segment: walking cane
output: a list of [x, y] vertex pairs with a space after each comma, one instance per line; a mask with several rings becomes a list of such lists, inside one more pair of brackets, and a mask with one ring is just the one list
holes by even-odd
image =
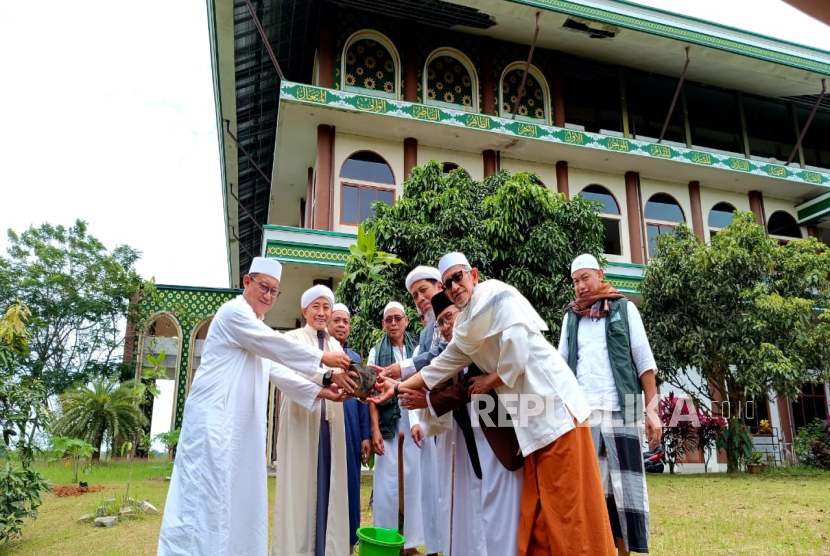
[[450, 528], [449, 551], [449, 556], [452, 556], [453, 552], [453, 528], [454, 506], [454, 485], [455, 463], [455, 442], [452, 443], [451, 462], [451, 488], [450, 495], [451, 499], [450, 518]]
[[[404, 533], [404, 512], [405, 508], [404, 501], [404, 496], [405, 492], [404, 485], [404, 454], [403, 456], [405, 436], [403, 432], [400, 432], [398, 436], [398, 492], [399, 498], [398, 531], [403, 537]], [[401, 546], [401, 555], [405, 554], [405, 548]]]

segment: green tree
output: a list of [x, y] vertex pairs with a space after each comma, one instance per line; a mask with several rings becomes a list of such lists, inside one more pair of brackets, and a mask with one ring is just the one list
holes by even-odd
[[826, 309], [830, 300], [830, 249], [813, 238], [780, 245], [757, 225], [751, 213], [737, 212], [731, 225], [718, 233], [709, 244], [702, 244], [686, 225], [679, 226], [673, 235], [661, 235], [657, 241], [658, 256], [652, 259], [646, 268], [641, 289], [644, 299], [641, 310], [662, 380], [685, 390], [699, 402], [715, 391], [728, 404], [724, 410], [729, 426], [718, 442], [727, 450], [729, 470], [737, 470], [747, 448], [739, 411], [755, 396], [766, 396], [769, 391], [796, 400], [802, 384], [809, 381], [826, 382], [830, 377], [830, 326]]
[[73, 466], [73, 482], [78, 482], [78, 475], [80, 460], [83, 458], [88, 458], [94, 453], [94, 447], [86, 441], [75, 438], [68, 438], [56, 436], [52, 438], [53, 450], [55, 451], [57, 459], [67, 459], [66, 465], [68, 469]]
[[34, 461], [37, 449], [33, 441], [33, 430], [36, 423], [48, 422], [49, 413], [45, 409], [46, 392], [42, 384], [31, 376], [15, 377], [14, 364], [27, 354], [27, 334], [25, 326], [28, 309], [20, 303], [10, 306], [0, 321], [0, 434], [0, 538], [0, 542], [6, 543], [22, 534], [22, 527], [26, 519], [36, 519], [41, 502], [40, 493], [50, 490], [49, 482], [34, 469]]
[[49, 395], [58, 394], [74, 385], [85, 384], [95, 376], [118, 376], [122, 369], [121, 352], [124, 340], [123, 329], [124, 320], [128, 315], [130, 299], [134, 296], [141, 282], [134, 266], [140, 254], [129, 246], [119, 246], [109, 252], [99, 240], [88, 234], [86, 222], [78, 220], [72, 227], [54, 226], [47, 223], [19, 234], [9, 229], [8, 255], [0, 265], [0, 302], [20, 299], [31, 309], [32, 315], [28, 324], [30, 350], [16, 370], [41, 380]]
[[106, 439], [112, 440], [121, 437], [134, 440], [143, 434], [142, 428], [148, 425], [147, 419], [137, 405], [138, 401], [143, 398], [143, 389], [137, 388], [134, 380], [118, 384], [114, 379], [96, 379], [88, 386], [82, 386], [64, 393], [59, 398], [62, 415], [54, 424], [52, 433], [62, 436], [82, 439], [94, 446], [93, 461], [99, 461], [101, 448]]
[[367, 284], [363, 277], [366, 263], [355, 253], [347, 261], [344, 280], [338, 286], [338, 297], [353, 310], [353, 344], [364, 356], [370, 347], [371, 331], [379, 327], [383, 307], [388, 301], [397, 300], [404, 303], [416, 331], [419, 325], [404, 285], [406, 274], [418, 264], [436, 266], [441, 256], [452, 251], [464, 252], [473, 266], [477, 266], [485, 278], [497, 278], [515, 286], [527, 297], [550, 327], [549, 338], [557, 339], [564, 309], [573, 296], [570, 280], [570, 263], [580, 253], [591, 253], [601, 258], [603, 226], [597, 212], [599, 204], [578, 197], [570, 200], [545, 188], [533, 174], [500, 172], [481, 182], [473, 180], [463, 171], [454, 171], [443, 177], [440, 163], [431, 161], [422, 167], [415, 167], [404, 186], [404, 196], [392, 207], [379, 203], [375, 204], [376, 214], [364, 223], [366, 234], [375, 236], [377, 250], [393, 254], [406, 264], [383, 265], [376, 269], [378, 276]]

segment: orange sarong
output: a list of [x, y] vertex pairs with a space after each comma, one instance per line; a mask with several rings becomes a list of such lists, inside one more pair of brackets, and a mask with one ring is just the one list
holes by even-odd
[[525, 458], [521, 511], [518, 539], [520, 556], [615, 556], [617, 552], [613, 538], [590, 427], [578, 426], [549, 445], [534, 452]]

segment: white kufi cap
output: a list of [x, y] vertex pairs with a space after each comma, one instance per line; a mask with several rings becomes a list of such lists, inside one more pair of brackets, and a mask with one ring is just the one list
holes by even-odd
[[399, 309], [405, 317], [406, 312], [402, 304], [396, 301], [392, 301], [385, 306], [383, 313], [383, 317], [385, 318], [390, 310], [395, 309]]
[[418, 266], [408, 274], [405, 283], [408, 292], [412, 294], [411, 287], [418, 280], [429, 279], [441, 282], [441, 273], [435, 267], [422, 266]]
[[263, 257], [255, 257], [252, 261], [249, 274], [265, 274], [281, 281], [282, 265], [277, 260]]
[[348, 308], [345, 304], [341, 303], [335, 303], [332, 309], [332, 313], [339, 311], [345, 312], [346, 314], [350, 316], [350, 312]]
[[301, 299], [301, 307], [304, 309], [308, 307], [312, 302], [321, 297], [325, 297], [333, 307], [335, 300], [334, 295], [330, 288], [323, 285], [316, 285], [304, 292]]
[[460, 265], [471, 266], [463, 253], [455, 252], [444, 255], [440, 260], [438, 267], [441, 277], [449, 269], [455, 266]]
[[588, 269], [599, 270], [600, 266], [597, 260], [593, 255], [587, 254], [582, 254], [575, 259], [572, 264], [571, 269], [571, 274], [575, 273], [576, 271], [584, 269]]

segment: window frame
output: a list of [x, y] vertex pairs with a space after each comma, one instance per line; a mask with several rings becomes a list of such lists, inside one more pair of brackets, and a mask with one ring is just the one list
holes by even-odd
[[733, 204], [726, 201], [718, 201], [710, 208], [706, 223], [708, 238], [710, 242], [713, 236], [713, 235], [723, 230], [725, 228], [721, 227], [711, 226], [710, 223], [712, 211], [718, 206], [723, 204], [732, 207], [733, 220], [734, 222], [734, 214], [738, 209]]
[[[359, 226], [365, 219], [360, 219], [360, 203], [359, 199], [360, 189], [369, 189], [375, 191], [376, 198], [375, 202], [378, 202], [378, 197], [377, 192], [382, 191], [391, 192], [393, 196], [393, 207], [397, 199], [396, 190], [393, 183], [391, 187], [379, 187], [361, 183], [358, 181], [353, 181], [341, 180], [340, 185], [340, 197], [339, 224], [343, 226]], [[343, 214], [344, 204], [343, 200], [344, 196], [344, 187], [354, 187], [358, 189], [358, 223], [344, 222], [343, 219]]]
[[588, 188], [594, 186], [603, 188], [607, 194], [611, 196], [617, 206], [618, 214], [603, 212], [598, 213], [602, 219], [608, 219], [617, 221], [619, 229], [620, 245], [620, 255], [615, 254], [603, 253], [608, 260], [616, 262], [624, 262], [626, 255], [625, 243], [623, 238], [622, 217], [622, 206], [617, 198], [609, 188], [599, 183], [589, 183], [582, 188], [577, 195], [581, 195]]
[[[769, 237], [776, 240], [779, 244], [783, 245], [788, 243], [791, 241], [796, 241], [804, 238], [803, 232], [797, 218], [785, 210], [780, 209], [772, 212], [768, 218], [766, 223], [767, 231]], [[769, 225], [772, 217], [779, 213], [782, 213], [788, 216], [792, 219], [799, 231], [799, 237], [795, 237], [779, 235], [769, 233]]]
[[[517, 113], [515, 120], [524, 122], [545, 125], [551, 125], [551, 109], [552, 103], [550, 87], [539, 68], [530, 63], [528, 70], [528, 75], [532, 75], [542, 85], [544, 97], [542, 101], [545, 114], [545, 118], [541, 119], [527, 116], [522, 116]], [[516, 61], [507, 65], [502, 73], [498, 83], [498, 112], [500, 117], [505, 118], [512, 118], [512, 112], [506, 115], [503, 110], [504, 100], [503, 84], [505, 79], [509, 73], [518, 69], [523, 69], [526, 64], [524, 61]]]
[[[359, 149], [352, 152], [346, 157], [344, 159], [340, 166], [338, 173], [338, 178], [341, 180], [356, 180], [359, 182], [365, 182], [369, 184], [377, 184], [395, 187], [397, 184], [397, 180], [394, 169], [386, 157], [385, 157], [376, 151], [371, 149]], [[389, 169], [392, 176], [392, 182], [382, 182], [360, 178], [348, 177], [342, 175], [343, 170], [347, 162], [352, 159], [355, 155], [364, 152], [368, 152], [376, 155], [383, 160]]]
[[[393, 42], [385, 35], [377, 31], [368, 29], [363, 29], [352, 34], [346, 41], [341, 52], [341, 66], [340, 87], [344, 91], [397, 100], [401, 100], [401, 61], [400, 56]], [[368, 89], [361, 87], [346, 84], [346, 60], [349, 49], [353, 44], [360, 40], [373, 40], [383, 45], [389, 53], [392, 58], [395, 65], [394, 92], [389, 93], [381, 89]]]
[[[658, 228], [670, 228], [674, 229], [681, 223], [687, 223], [685, 213], [682, 206], [675, 196], [669, 193], [662, 191], [658, 191], [650, 196], [643, 207], [643, 220], [645, 227], [645, 241], [648, 259], [654, 256], [651, 252], [650, 240], [648, 236], [648, 225], [658, 226]], [[677, 221], [660, 220], [646, 217], [645, 214], [649, 203], [655, 196], [663, 194], [674, 200], [681, 213], [683, 220]], [[662, 233], [658, 233], [658, 235], [662, 235]]]
[[[432, 51], [427, 57], [422, 69], [422, 104], [451, 110], [462, 111], [466, 113], [479, 113], [480, 109], [479, 102], [480, 92], [478, 76], [474, 65], [470, 59], [462, 52], [456, 49], [447, 47], [441, 47]], [[472, 95], [472, 104], [469, 108], [459, 104], [449, 103], [435, 99], [428, 99], [427, 95], [428, 87], [428, 72], [429, 66], [435, 59], [442, 56], [452, 57], [458, 61], [470, 72]]]

